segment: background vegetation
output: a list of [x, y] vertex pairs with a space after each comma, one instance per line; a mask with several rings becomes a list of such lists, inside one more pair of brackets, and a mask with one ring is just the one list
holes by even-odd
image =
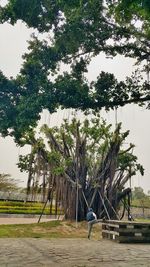
[[[0, 201], [0, 213], [13, 214], [37, 214], [37, 215], [42, 213], [43, 205], [45, 204], [41, 203], [33, 203], [29, 202], [27, 203], [15, 201]], [[44, 210], [43, 214], [47, 215], [50, 214], [50, 208], [47, 206]], [[54, 207], [52, 210], [52, 215], [55, 214]], [[59, 210], [58, 213], [59, 215]]]

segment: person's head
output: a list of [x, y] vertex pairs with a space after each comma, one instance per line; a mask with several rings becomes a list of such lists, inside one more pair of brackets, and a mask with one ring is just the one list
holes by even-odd
[[94, 210], [91, 208], [88, 209], [89, 213], [90, 212]]

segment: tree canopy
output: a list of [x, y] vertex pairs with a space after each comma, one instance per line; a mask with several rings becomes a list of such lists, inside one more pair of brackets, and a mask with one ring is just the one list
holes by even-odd
[[111, 1], [111, 0], [108, 2], [112, 4], [111, 7], [115, 12], [115, 16], [116, 20], [120, 23], [126, 24], [134, 26], [135, 22], [135, 21], [139, 20], [138, 21], [142, 22], [142, 28], [149, 36], [150, 32], [149, 30], [150, 22], [150, 4], [149, 0], [119, 0]]
[[[2, 115], [0, 126], [0, 130], [3, 135], [12, 134], [18, 140], [25, 131], [35, 126], [42, 110], [47, 109], [52, 113], [60, 106], [64, 108], [73, 108], [85, 110], [90, 109], [99, 110], [104, 107], [108, 109], [124, 105], [130, 103], [141, 103], [150, 100], [149, 83], [142, 80], [141, 74], [137, 71], [130, 77], [127, 77], [125, 81], [118, 81], [113, 74], [102, 71], [95, 81], [89, 82], [86, 77], [88, 70], [88, 66], [92, 59], [103, 52], [108, 56], [114, 57], [118, 54], [128, 57], [132, 57], [139, 63], [144, 62], [149, 59], [149, 39], [148, 30], [149, 16], [148, 18], [149, 6], [148, 1], [137, 1], [139, 0], [130, 1], [78, 0], [74, 1], [58, 0], [54, 1], [50, 0], [9, 0], [5, 6], [0, 8], [0, 23], [8, 22], [14, 25], [19, 20], [25, 22], [28, 27], [33, 28], [35, 32], [29, 44], [29, 52], [23, 56], [24, 62], [20, 71], [16, 78], [6, 78], [1, 72], [0, 77], [1, 94], [0, 92], [0, 112]], [[136, 23], [139, 19], [143, 23], [141, 28], [133, 24], [133, 18]], [[64, 63], [68, 70], [62, 73], [61, 68]], [[126, 1], [130, 5], [125, 5]], [[125, 16], [121, 16], [122, 12]]]
[[[30, 154], [24, 156], [20, 156], [20, 160], [18, 165], [22, 171], [27, 171], [28, 175], [27, 192], [35, 195], [40, 187], [44, 199], [47, 191], [52, 208], [53, 198], [55, 199], [55, 208], [61, 204], [66, 218], [75, 219], [77, 213], [79, 221], [84, 219], [88, 208], [93, 207], [100, 219], [106, 215], [105, 207], [107, 207], [110, 218], [116, 218], [117, 210], [120, 202], [131, 189], [125, 189], [125, 185], [129, 179], [139, 171], [143, 176], [144, 171], [143, 167], [138, 163], [138, 159], [132, 152], [134, 145], [129, 143], [125, 148], [124, 143], [130, 131], [121, 132], [121, 124], [117, 124], [116, 130], [112, 132], [111, 125], [106, 125], [106, 121], [97, 116], [91, 120], [85, 119], [82, 123], [74, 117], [70, 123], [66, 119], [61, 126], [50, 128], [44, 124], [41, 132], [45, 134], [45, 138], [41, 137], [35, 138], [34, 132], [28, 136], [24, 136], [23, 141], [32, 144], [32, 149]], [[103, 203], [101, 197], [103, 198], [105, 205]], [[78, 211], [76, 210], [78, 205]]]

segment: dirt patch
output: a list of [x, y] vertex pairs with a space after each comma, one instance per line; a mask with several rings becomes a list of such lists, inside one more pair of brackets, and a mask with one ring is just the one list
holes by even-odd
[[[50, 226], [45, 228], [41, 228], [41, 226], [39, 225], [33, 228], [33, 232], [36, 233], [41, 233], [41, 232], [49, 234], [49, 236], [51, 232], [53, 237], [54, 232], [57, 236], [57, 233], [59, 233], [59, 237], [77, 238], [87, 238], [87, 223], [85, 222], [77, 223], [77, 224], [74, 222], [62, 221], [60, 224], [60, 225], [53, 227]], [[97, 224], [93, 226], [92, 234], [92, 238], [96, 240], [99, 240], [101, 236], [101, 228], [100, 224]]]

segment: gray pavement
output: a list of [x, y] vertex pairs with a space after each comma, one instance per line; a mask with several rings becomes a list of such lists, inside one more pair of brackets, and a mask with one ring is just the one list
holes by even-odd
[[[150, 267], [150, 244], [119, 244], [113, 241], [98, 239], [100, 240], [96, 240], [92, 239], [90, 240], [82, 238], [83, 239], [52, 239], [20, 238], [0, 238], [0, 267], [42, 267], [40, 266], [49, 267], [98, 267], [96, 266], [105, 267], [142, 267]], [[33, 223], [37, 222], [37, 218], [0, 218], [0, 224], [10, 224]], [[52, 219], [41, 218], [41, 222], [50, 220]]]
[[[26, 224], [37, 223], [39, 218], [40, 217], [37, 217], [33, 218], [0, 218], [0, 225], [5, 224], [5, 225], [12, 224]], [[40, 221], [41, 222], [47, 222], [52, 220], [56, 220], [55, 219], [45, 218], [42, 217]]]
[[0, 238], [0, 267], [6, 266], [9, 267], [20, 267], [24, 266], [31, 267], [39, 267], [43, 266], [48, 267], [62, 267], [84, 267], [88, 266], [92, 267], [96, 266], [109, 267], [124, 267], [137, 266], [150, 267], [150, 244], [118, 244], [113, 241], [103, 240], [95, 241], [97, 240], [77, 239], [46, 239], [24, 238]]

